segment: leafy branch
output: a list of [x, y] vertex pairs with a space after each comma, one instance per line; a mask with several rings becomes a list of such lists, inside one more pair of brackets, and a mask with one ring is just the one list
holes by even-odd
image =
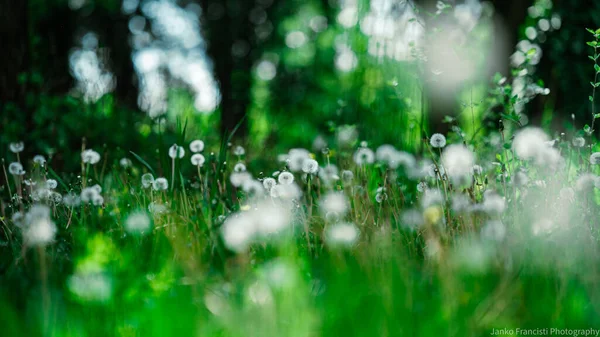
[[593, 88], [592, 95], [588, 97], [592, 106], [592, 114], [593, 118], [591, 127], [589, 131], [590, 135], [594, 130], [594, 126], [596, 118], [600, 118], [600, 114], [596, 114], [595, 107], [595, 103], [596, 89], [600, 86], [600, 82], [598, 82], [598, 76], [600, 73], [600, 66], [598, 63], [598, 59], [600, 56], [598, 53], [598, 49], [600, 46], [600, 29], [595, 30], [589, 29], [585, 29], [594, 36], [594, 40], [587, 42], [587, 45], [594, 49], [593, 55], [588, 56], [594, 63], [594, 69], [595, 73], [593, 82], [590, 82]]

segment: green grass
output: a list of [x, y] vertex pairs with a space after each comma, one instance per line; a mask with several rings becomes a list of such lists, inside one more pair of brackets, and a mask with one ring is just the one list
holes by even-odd
[[[511, 147], [478, 144], [476, 156], [484, 172], [463, 186], [426, 176], [414, 177], [408, 168], [391, 169], [382, 162], [358, 166], [351, 160], [355, 147], [331, 147], [330, 152], [313, 154], [322, 166], [330, 163], [354, 173], [353, 182], [331, 181], [315, 176], [306, 180], [297, 172], [294, 177], [303, 195], [285, 203], [279, 198], [253, 196], [230, 183], [234, 163], [242, 159], [256, 178], [286, 168], [271, 155], [259, 153], [236, 159], [225, 146], [220, 154], [209, 155], [201, 171], [190, 166], [189, 153], [175, 164], [175, 185], [171, 180], [171, 159], [166, 156], [168, 146], [162, 146], [160, 162], [132, 157], [133, 167], [118, 167], [118, 158], [103, 157], [99, 164], [83, 166], [80, 175], [53, 172], [51, 160], [46, 166], [30, 165], [29, 158], [21, 158], [28, 168], [26, 177], [43, 184], [47, 179], [60, 178], [56, 191], [65, 194], [99, 182], [104, 203], [74, 207], [60, 203], [33, 200], [25, 185], [16, 180], [8, 186], [23, 198], [2, 202], [0, 277], [0, 320], [4, 336], [438, 336], [481, 336], [490, 334], [493, 328], [590, 328], [600, 326], [598, 211], [595, 187], [576, 189], [573, 199], [566, 200], [561, 189], [575, 184], [580, 175], [595, 168], [586, 163], [589, 150], [576, 150], [565, 140], [558, 144], [565, 165], [550, 174], [541, 166], [516, 159]], [[222, 232], [227, 219], [258, 213], [260, 224], [269, 214], [254, 210], [263, 200], [277, 209], [289, 209], [288, 227], [271, 235], [257, 236], [247, 248], [231, 251]], [[46, 203], [58, 230], [52, 243], [36, 246], [27, 243], [27, 224], [20, 228], [11, 219], [13, 213]], [[471, 208], [485, 205], [485, 193], [494, 190], [502, 196], [507, 208], [502, 214], [483, 209], [463, 213], [451, 204], [456, 195], [465, 196]], [[355, 224], [361, 236], [350, 244], [335, 244], [326, 235], [337, 219]], [[341, 217], [322, 213], [321, 199], [332, 190], [344, 194], [351, 209]], [[142, 188], [140, 176], [150, 168], [167, 177], [171, 185], [165, 192]], [[147, 214], [152, 227], [140, 234], [125, 230], [128, 216], [135, 211]], [[495, 219], [503, 222], [507, 234], [493, 239], [481, 234], [487, 222]], [[427, 197], [416, 189], [420, 181], [441, 192], [442, 199], [426, 204]], [[424, 218], [412, 227], [403, 216], [413, 209]], [[520, 169], [525, 170], [530, 182], [516, 186], [513, 175]], [[423, 157], [440, 165], [438, 149], [432, 149]], [[166, 205], [166, 212], [154, 213], [148, 210], [151, 203]], [[387, 197], [380, 203], [376, 202], [377, 189], [384, 186]]]

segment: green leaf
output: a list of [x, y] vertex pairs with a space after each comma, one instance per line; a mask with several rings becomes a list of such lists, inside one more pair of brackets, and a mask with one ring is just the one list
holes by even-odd
[[595, 71], [600, 73], [600, 65], [596, 64], [594, 66]]
[[594, 119], [600, 118], [600, 113], [598, 113], [594, 115]]
[[597, 42], [596, 41], [592, 41], [590, 42], [586, 42], [587, 45], [592, 47], [596, 47], [597, 46]]
[[591, 29], [587, 28], [586, 29], [587, 31], [592, 34], [595, 34], [595, 31]]
[[149, 164], [143, 159], [138, 155], [132, 151], [129, 152], [141, 163], [154, 175], [155, 175], [155, 172]]
[[591, 128], [590, 126], [586, 124], [583, 128], [584, 132], [589, 133], [591, 129]]
[[596, 30], [595, 33], [596, 34], [600, 34], [600, 28]]
[[592, 96], [589, 96], [589, 101], [591, 102], [595, 101], [594, 100]]

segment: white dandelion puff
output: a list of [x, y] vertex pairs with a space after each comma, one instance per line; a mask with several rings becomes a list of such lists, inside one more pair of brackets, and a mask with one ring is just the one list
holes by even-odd
[[152, 183], [152, 186], [154, 190], [159, 191], [163, 191], [168, 189], [169, 184], [167, 179], [163, 177], [158, 177], [160, 178], [156, 178]]
[[285, 185], [289, 185], [293, 183], [294, 181], [294, 177], [292, 173], [288, 172], [283, 172], [278, 176], [278, 180], [279, 184]]
[[326, 228], [325, 237], [326, 241], [329, 245], [336, 246], [351, 246], [356, 243], [359, 237], [359, 231], [357, 227], [352, 223], [341, 223], [332, 225]]
[[268, 191], [270, 191], [277, 183], [277, 182], [274, 178], [268, 177], [269, 178], [265, 178], [262, 183], [264, 188]]
[[125, 230], [131, 234], [137, 235], [146, 232], [150, 229], [151, 223], [151, 219], [145, 211], [135, 211], [128, 215], [125, 221], [124, 226]]
[[354, 176], [353, 172], [348, 170], [344, 170], [343, 172], [342, 170], [342, 181], [347, 184], [349, 184], [353, 182]]
[[129, 158], [123, 157], [125, 158], [121, 158], [119, 162], [120, 166], [124, 168], [127, 168], [132, 166], [132, 162]]
[[91, 149], [86, 149], [88, 150], [84, 150], [81, 154], [82, 162], [88, 164], [94, 165], [100, 161], [101, 157], [99, 153]]
[[360, 147], [355, 153], [353, 158], [355, 163], [358, 165], [362, 165], [371, 164], [373, 163], [375, 159], [375, 155], [371, 149], [364, 147]]
[[305, 160], [302, 167], [302, 171], [305, 173], [310, 174], [314, 174], [318, 172], [319, 168], [318, 162], [316, 160], [312, 159], [309, 159]]
[[241, 156], [245, 155], [245, 149], [241, 146], [237, 145], [233, 150], [233, 154], [236, 156]]
[[572, 141], [573, 146], [576, 147], [580, 148], [584, 146], [585, 146], [585, 139], [582, 137], [574, 137]]
[[183, 147], [176, 145], [178, 144], [173, 144], [169, 149], [168, 154], [170, 158], [174, 159], [178, 158], [180, 159], [184, 157], [185, 153], [185, 149]]
[[458, 184], [470, 183], [472, 173], [475, 159], [473, 152], [463, 145], [453, 144], [445, 148], [441, 157], [441, 161], [446, 173], [453, 183]]
[[10, 151], [17, 154], [18, 153], [22, 152], [24, 149], [24, 143], [22, 142], [13, 142], [15, 143], [10, 143], [9, 146]]
[[308, 150], [300, 148], [290, 149], [286, 158], [286, 162], [290, 171], [295, 172], [299, 172], [301, 171], [306, 160], [310, 159], [310, 153]]
[[322, 209], [324, 213], [335, 213], [341, 216], [345, 215], [349, 208], [348, 201], [344, 193], [340, 192], [329, 192], [320, 200], [320, 204]]
[[33, 158], [33, 162], [41, 166], [43, 166], [46, 162], [46, 160], [44, 156], [42, 155], [35, 155]]
[[225, 246], [229, 249], [238, 252], [242, 252], [246, 250], [252, 242], [256, 231], [256, 227], [249, 215], [242, 214], [237, 214], [231, 216], [226, 219], [221, 228], [221, 232]]
[[10, 162], [8, 169], [10, 174], [15, 175], [24, 175], [25, 172], [22, 165], [18, 162], [12, 162], [11, 164]]
[[243, 163], [238, 163], [234, 165], [233, 171], [236, 172], [245, 172], [247, 169], [245, 164]]
[[600, 163], [600, 152], [595, 152], [591, 154], [589, 160], [592, 165], [599, 165]]
[[203, 141], [201, 140], [195, 140], [191, 142], [189, 148], [190, 146], [190, 151], [194, 153], [198, 153], [203, 151], [205, 146]]
[[233, 186], [238, 187], [242, 186], [243, 183], [248, 180], [252, 179], [252, 175], [249, 173], [245, 171], [240, 171], [242, 172], [235, 172], [230, 175], [230, 181]]
[[443, 135], [439, 133], [434, 133], [430, 138], [430, 143], [432, 147], [437, 148], [443, 148], [446, 144], [446, 137]]
[[146, 173], [141, 176], [142, 186], [145, 188], [147, 188], [151, 187], [154, 181], [154, 178], [152, 174], [150, 173]]
[[48, 217], [34, 219], [27, 225], [23, 232], [23, 235], [26, 243], [30, 246], [44, 246], [49, 244], [53, 242], [56, 234], [57, 229], [55, 223]]
[[95, 189], [91, 187], [87, 187], [83, 189], [82, 190], [80, 196], [82, 202], [86, 203], [90, 203], [94, 199], [96, 195], [99, 195], [98, 191]]
[[58, 185], [57, 181], [53, 179], [48, 179], [46, 182], [46, 188], [51, 189], [55, 189]]
[[198, 153], [196, 153], [192, 155], [190, 160], [191, 160], [192, 165], [199, 167], [201, 167], [203, 166], [205, 162], [205, 158], [202, 154]]

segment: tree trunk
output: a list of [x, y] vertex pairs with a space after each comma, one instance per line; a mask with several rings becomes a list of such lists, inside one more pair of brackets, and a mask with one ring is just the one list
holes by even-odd
[[3, 106], [9, 102], [16, 103], [21, 109], [25, 109], [25, 94], [26, 86], [19, 83], [19, 76], [29, 70], [30, 57], [29, 38], [28, 0], [0, 0], [0, 38], [2, 50], [0, 52], [0, 105]]
[[[221, 133], [226, 137], [238, 127], [234, 137], [239, 138], [245, 137], [248, 132], [248, 122], [245, 117], [250, 103], [251, 69], [252, 65], [252, 36], [253, 28], [248, 14], [254, 6], [254, 1], [246, 0], [238, 0], [225, 2], [218, 0], [203, 0], [202, 4], [205, 15], [204, 20], [206, 36], [208, 46], [207, 51], [214, 64], [215, 73], [219, 86], [221, 97]], [[222, 6], [222, 15], [211, 15], [211, 10], [214, 11], [215, 6]], [[244, 47], [248, 47], [246, 52], [240, 52]]]

